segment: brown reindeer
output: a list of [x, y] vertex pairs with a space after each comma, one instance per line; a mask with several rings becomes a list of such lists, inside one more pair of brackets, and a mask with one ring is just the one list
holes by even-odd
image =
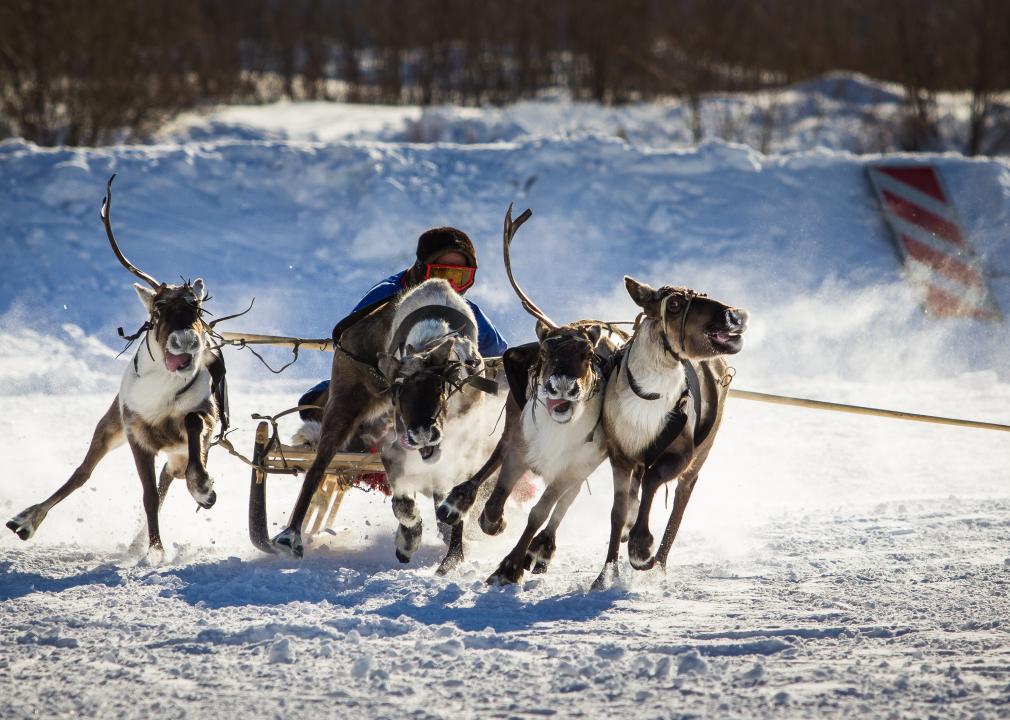
[[[211, 325], [204, 322], [202, 304], [206, 294], [202, 279], [176, 286], [160, 283], [131, 264], [120, 251], [110, 224], [112, 176], [108, 182], [101, 215], [112, 250], [123, 266], [151, 287], [133, 284], [149, 318], [134, 339], [143, 335], [136, 353], [123, 374], [119, 392], [97, 425], [86, 456], [69, 480], [45, 501], [25, 509], [6, 524], [24, 541], [30, 538], [52, 508], [87, 482], [98, 463], [108, 452], [126, 441], [131, 447], [143, 489], [143, 502], [147, 523], [149, 551], [162, 551], [157, 512], [173, 479], [185, 477], [189, 491], [201, 508], [212, 508], [217, 498], [205, 465], [211, 436], [219, 414], [218, 403], [223, 401], [224, 362], [208, 341]], [[164, 451], [169, 457], [156, 484], [155, 455]]]
[[[634, 568], [643, 569], [664, 565], [692, 492], [719, 427], [728, 390], [728, 367], [722, 356], [739, 353], [749, 314], [688, 289], [666, 286], [656, 289], [626, 276], [625, 283], [631, 298], [644, 310], [641, 322], [633, 338], [624, 346], [610, 376], [604, 398], [603, 421], [613, 473], [614, 491], [610, 540], [605, 566], [594, 584], [594, 590], [608, 587], [618, 575], [617, 564], [622, 533], [628, 521], [628, 507], [638, 499], [631, 482], [641, 483], [641, 498], [629, 539], [629, 557]], [[672, 480], [677, 480], [673, 509], [657, 553], [652, 557], [653, 538], [649, 531], [649, 516], [657, 488]]]
[[518, 480], [530, 469], [545, 481], [545, 491], [529, 513], [527, 526], [515, 546], [487, 581], [493, 584], [519, 583], [525, 568], [537, 573], [545, 572], [556, 549], [556, 530], [585, 480], [606, 457], [606, 444], [600, 420], [605, 382], [604, 367], [617, 348], [600, 323], [586, 321], [560, 326], [551, 321], [520, 288], [511, 271], [510, 246], [517, 228], [531, 216], [528, 209], [512, 223], [510, 207], [503, 235], [503, 251], [507, 274], [525, 309], [536, 318], [537, 343], [510, 348], [502, 357], [511, 392], [507, 401], [505, 431], [491, 458], [477, 474], [454, 489], [438, 509], [438, 519], [456, 525], [473, 504], [482, 485], [499, 464], [502, 470], [480, 517], [481, 527], [491, 535], [504, 530], [504, 505]]

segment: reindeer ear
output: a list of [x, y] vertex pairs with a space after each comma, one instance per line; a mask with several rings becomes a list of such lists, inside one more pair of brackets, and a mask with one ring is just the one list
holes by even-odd
[[538, 320], [536, 324], [535, 332], [538, 339], [541, 343], [551, 329], [545, 324], [542, 321]]
[[393, 382], [399, 370], [401, 363], [395, 356], [385, 352], [379, 352], [377, 356], [377, 361], [378, 367], [383, 376], [390, 382]]
[[595, 349], [598, 345], [602, 336], [602, 327], [598, 325], [592, 325], [584, 329], [592, 345]]
[[194, 294], [198, 301], [203, 301], [206, 297], [206, 292], [204, 282], [202, 278], [197, 278], [191, 285]]
[[449, 337], [426, 354], [426, 360], [428, 365], [441, 365], [447, 363], [455, 345], [455, 338]]
[[139, 299], [144, 306], [149, 315], [153, 309], [153, 303], [155, 295], [154, 291], [135, 282], [133, 286]]
[[658, 311], [658, 304], [660, 293], [649, 285], [639, 282], [629, 276], [625, 276], [625, 286], [632, 300], [643, 309], [648, 316], [655, 317]]

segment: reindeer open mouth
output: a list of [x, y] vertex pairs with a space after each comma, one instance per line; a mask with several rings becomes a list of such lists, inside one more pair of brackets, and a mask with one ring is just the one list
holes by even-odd
[[573, 414], [573, 405], [572, 401], [561, 399], [547, 399], [546, 405], [549, 415], [555, 421], [562, 424], [569, 422], [572, 418]]
[[426, 463], [433, 463], [438, 461], [441, 453], [440, 444], [431, 444], [419, 446], [408, 437], [407, 433], [400, 434], [399, 443], [400, 447], [407, 451], [416, 450], [421, 458]]
[[724, 328], [707, 332], [707, 336], [714, 349], [721, 354], [734, 354], [739, 352], [742, 348], [743, 343], [742, 338], [743, 329], [726, 329]]
[[166, 350], [165, 353], [165, 364], [167, 369], [171, 372], [183, 371], [189, 368], [192, 364], [193, 356], [187, 353], [178, 354], [174, 354]]

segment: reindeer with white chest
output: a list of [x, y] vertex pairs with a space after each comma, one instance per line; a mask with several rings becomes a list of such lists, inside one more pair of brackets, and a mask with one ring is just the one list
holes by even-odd
[[[135, 267], [122, 255], [111, 228], [111, 178], [102, 208], [102, 219], [114, 254], [125, 267], [151, 287], [133, 285], [149, 316], [142, 329], [143, 339], [123, 375], [119, 392], [96, 427], [86, 456], [69, 480], [45, 501], [25, 509], [6, 524], [24, 541], [30, 538], [52, 508], [87, 482], [99, 462], [109, 451], [128, 441], [143, 488], [143, 502], [147, 523], [149, 550], [162, 551], [157, 512], [173, 478], [186, 478], [188, 490], [201, 508], [211, 508], [217, 499], [206, 464], [211, 435], [220, 413], [213, 386], [222, 389], [224, 367], [220, 355], [210, 347], [209, 334], [212, 327], [204, 322], [202, 304], [206, 294], [202, 279], [180, 285], [165, 285]], [[155, 456], [162, 451], [169, 456], [157, 482], [155, 474]]]
[[[628, 510], [638, 499], [633, 485], [641, 484], [641, 496], [628, 542], [631, 565], [639, 570], [664, 565], [701, 470], [718, 430], [728, 389], [728, 367], [723, 357], [740, 352], [749, 314], [688, 289], [666, 286], [656, 289], [626, 276], [625, 283], [632, 300], [643, 309], [642, 320], [632, 339], [624, 346], [609, 379], [604, 399], [603, 420], [613, 473], [614, 493], [607, 561], [593, 588], [606, 588], [616, 578], [621, 537], [630, 518]], [[649, 530], [649, 516], [657, 489], [669, 481], [677, 481], [673, 508], [656, 556], [652, 555], [653, 538]]]
[[538, 342], [508, 349], [502, 359], [511, 390], [506, 407], [505, 433], [488, 462], [476, 475], [454, 489], [438, 509], [439, 519], [456, 524], [473, 504], [480, 487], [500, 464], [501, 473], [480, 517], [481, 527], [489, 534], [499, 534], [504, 528], [504, 505], [518, 480], [529, 470], [543, 477], [545, 491], [529, 513], [527, 525], [515, 546], [487, 581], [493, 584], [519, 583], [525, 568], [537, 573], [545, 572], [556, 550], [556, 530], [586, 479], [606, 457], [606, 443], [600, 420], [605, 382], [604, 367], [617, 348], [600, 323], [586, 321], [560, 326], [551, 321], [518, 286], [511, 271], [510, 245], [516, 230], [530, 215], [529, 209], [512, 222], [510, 209], [504, 225], [503, 250], [507, 274], [525, 309], [536, 318]]
[[[460, 478], [469, 476], [471, 467], [465, 458], [491, 449], [487, 431], [474, 424], [475, 415], [484, 401], [483, 393], [473, 382], [484, 380], [484, 391], [497, 392], [497, 384], [481, 376], [485, 366], [477, 348], [477, 328], [471, 309], [445, 280], [428, 280], [403, 296], [396, 309], [386, 351], [378, 355], [378, 367], [390, 384], [390, 403], [394, 426], [379, 448], [392, 492], [392, 508], [399, 525], [396, 536], [396, 558], [407, 563], [420, 544], [422, 522], [413, 497], [417, 491], [434, 499], [436, 507]], [[444, 528], [450, 546], [437, 572], [442, 575], [457, 566], [463, 558], [463, 528], [461, 522], [451, 529]]]

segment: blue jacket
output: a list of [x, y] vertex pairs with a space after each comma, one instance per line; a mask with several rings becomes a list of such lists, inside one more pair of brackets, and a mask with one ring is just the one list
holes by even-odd
[[[475, 315], [478, 332], [479, 351], [483, 357], [501, 356], [509, 346], [501, 335], [476, 304], [467, 299], [465, 300]], [[408, 271], [404, 270], [385, 279], [372, 288], [352, 310], [357, 310], [389, 297], [404, 289], [404, 275]]]

